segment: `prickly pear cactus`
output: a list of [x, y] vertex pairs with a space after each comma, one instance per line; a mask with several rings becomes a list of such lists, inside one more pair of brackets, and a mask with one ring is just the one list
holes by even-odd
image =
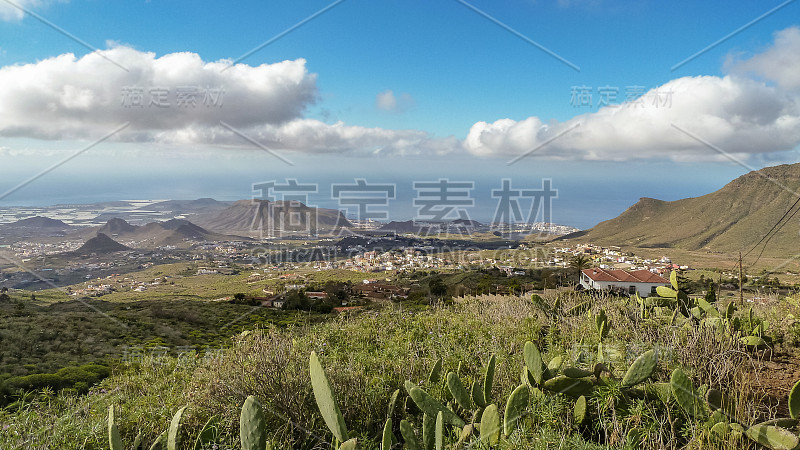
[[167, 450], [177, 450], [180, 443], [181, 418], [187, 406], [183, 406], [185, 407], [180, 408], [173, 417], [168, 430], [167, 441]]
[[586, 421], [587, 415], [587, 402], [586, 397], [582, 395], [577, 400], [574, 406], [573, 411], [573, 417], [575, 425], [579, 426], [583, 425]]
[[114, 410], [114, 406], [110, 405], [108, 412], [108, 430], [109, 446], [111, 450], [123, 450], [123, 445], [118, 428], [115, 421]]
[[482, 416], [480, 425], [480, 432], [481, 440], [486, 442], [490, 445], [496, 445], [499, 440], [500, 430], [500, 423], [499, 412], [496, 404], [492, 404], [487, 406]]
[[442, 364], [444, 363], [440, 357], [434, 365], [429, 375], [428, 380], [431, 385], [433, 385], [439, 382], [441, 378]]
[[405, 420], [400, 421], [400, 428], [401, 434], [405, 442], [405, 446], [410, 450], [422, 450], [416, 435], [411, 424]]
[[347, 441], [341, 444], [341, 445], [338, 450], [356, 450], [360, 449], [360, 446], [356, 438]]
[[430, 416], [435, 417], [441, 411], [446, 422], [458, 427], [463, 427], [465, 424], [463, 420], [447, 407], [432, 397], [426, 392], [412, 383], [406, 382], [405, 387], [410, 396], [419, 409]]
[[798, 381], [793, 387], [790, 393], [788, 401], [789, 407], [790, 416], [794, 419], [800, 419], [800, 381]]
[[593, 375], [593, 372], [588, 370], [583, 369], [579, 368], [570, 367], [563, 369], [563, 375], [564, 375], [570, 378], [584, 378]]
[[391, 419], [394, 415], [395, 409], [396, 409], [397, 401], [399, 397], [400, 391], [398, 388], [397, 390], [395, 390], [390, 398], [389, 404], [387, 408], [387, 418]]
[[547, 365], [547, 370], [551, 373], [549, 374], [554, 376], [560, 369], [563, 364], [563, 356], [558, 355], [553, 357]]
[[754, 348], [766, 346], [767, 342], [761, 337], [757, 336], [745, 336], [740, 338], [740, 342], [749, 347], [754, 347]]
[[746, 430], [745, 435], [751, 440], [771, 449], [778, 450], [792, 450], [800, 444], [798, 436], [786, 429], [769, 425], [759, 424], [751, 427]]
[[330, 383], [318, 358], [315, 352], [312, 352], [310, 356], [310, 374], [312, 386], [318, 407], [326, 424], [333, 434], [340, 442], [344, 442], [349, 438], [347, 429], [341, 412], [335, 399]]
[[590, 395], [594, 388], [594, 384], [589, 380], [585, 378], [570, 378], [564, 375], [547, 380], [543, 385], [543, 388], [550, 391], [565, 394], [576, 398], [582, 395]]
[[652, 376], [656, 368], [658, 361], [657, 353], [653, 350], [649, 350], [638, 357], [629, 368], [622, 380], [622, 385], [626, 387], [631, 387], [643, 382]]
[[675, 369], [672, 374], [670, 382], [675, 399], [688, 415], [694, 418], [700, 419], [704, 417], [705, 413], [703, 406], [700, 401], [700, 397], [690, 380], [681, 369]]
[[390, 450], [394, 442], [394, 437], [392, 431], [392, 419], [388, 418], [386, 422], [383, 430], [380, 450]]
[[524, 412], [528, 405], [529, 401], [529, 390], [528, 386], [523, 384], [516, 388], [509, 397], [506, 405], [504, 417], [504, 435], [508, 436], [516, 429], [519, 419], [523, 416]]
[[493, 386], [495, 372], [496, 360], [494, 355], [492, 355], [488, 362], [486, 371], [484, 379], [483, 389], [484, 393], [484, 402], [488, 404], [491, 400], [491, 394]]
[[609, 329], [608, 319], [605, 311], [601, 309], [599, 313], [595, 316], [595, 320], [596, 328], [600, 337], [600, 341], [603, 342], [608, 333]]
[[267, 437], [264, 412], [260, 404], [254, 396], [249, 396], [245, 401], [240, 414], [240, 438], [242, 450], [257, 450], [264, 449], [267, 441]]
[[464, 387], [459, 377], [456, 373], [452, 371], [448, 373], [446, 378], [448, 389], [460, 407], [466, 410], [470, 409], [472, 405], [470, 395]]
[[475, 380], [472, 385], [471, 389], [471, 393], [472, 399], [475, 404], [480, 407], [485, 407], [486, 405], [483, 388], [479, 380]]
[[438, 412], [437, 416], [431, 416], [426, 413], [423, 415], [422, 438], [422, 445], [425, 450], [433, 450], [435, 440], [436, 418], [442, 412]]
[[434, 446], [435, 450], [442, 450], [444, 442], [444, 421], [442, 412], [440, 411], [437, 415], [435, 423], [435, 433]]
[[529, 341], [525, 343], [523, 350], [523, 357], [526, 365], [531, 374], [536, 385], [541, 385], [543, 381], [544, 365], [539, 348], [532, 342]]

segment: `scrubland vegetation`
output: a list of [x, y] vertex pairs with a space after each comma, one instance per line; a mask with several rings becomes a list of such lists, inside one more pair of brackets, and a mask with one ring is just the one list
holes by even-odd
[[[800, 342], [800, 300], [790, 297], [778, 299], [768, 307], [736, 307], [719, 300], [716, 305], [689, 298], [679, 290], [662, 291], [659, 299], [620, 298], [554, 290], [543, 296], [487, 296], [456, 298], [425, 307], [407, 308], [401, 303], [339, 315], [322, 323], [278, 325], [254, 324], [229, 340], [225, 351], [206, 354], [149, 356], [139, 361], [116, 364], [110, 376], [89, 389], [35, 390], [19, 396], [0, 412], [0, 448], [109, 448], [108, 409], [114, 405], [115, 427], [127, 449], [137, 443], [148, 449], [156, 441], [182, 448], [250, 448], [240, 435], [244, 403], [251, 396], [246, 413], [257, 404], [263, 413], [262, 437], [274, 448], [330, 448], [338, 431], [321, 410], [309, 373], [312, 351], [321, 364], [349, 434], [343, 440], [355, 438], [361, 448], [434, 448], [439, 438], [445, 448], [742, 448], [753, 447], [792, 448], [796, 443], [800, 388], [789, 394], [800, 375], [796, 350]], [[436, 427], [437, 412], [443, 411], [442, 425]], [[184, 406], [177, 425], [172, 418]]]

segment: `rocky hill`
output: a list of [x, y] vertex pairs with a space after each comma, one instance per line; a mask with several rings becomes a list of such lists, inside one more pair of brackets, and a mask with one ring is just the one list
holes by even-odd
[[[703, 196], [672, 201], [643, 198], [616, 218], [602, 222], [589, 230], [565, 236], [567, 240], [589, 241], [600, 244], [654, 248], [668, 248], [673, 247], [691, 250], [706, 250], [724, 252], [747, 251], [759, 242], [800, 197], [800, 164], [769, 167], [748, 173], [732, 181], [718, 191]], [[788, 256], [800, 253], [800, 220], [796, 215], [770, 239], [764, 255]], [[800, 206], [790, 211], [789, 216]]]

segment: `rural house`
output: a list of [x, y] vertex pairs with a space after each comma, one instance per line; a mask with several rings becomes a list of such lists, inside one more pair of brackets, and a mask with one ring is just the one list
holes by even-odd
[[642, 297], [656, 295], [656, 286], [670, 286], [669, 280], [647, 270], [635, 270], [631, 271], [618, 269], [589, 268], [582, 270], [580, 281], [581, 286], [586, 289], [611, 290], [617, 290], [624, 291], [630, 294], [638, 293]]

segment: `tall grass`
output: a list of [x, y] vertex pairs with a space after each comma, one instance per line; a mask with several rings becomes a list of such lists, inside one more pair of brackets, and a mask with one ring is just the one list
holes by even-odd
[[[289, 328], [267, 326], [233, 337], [229, 349], [210, 358], [150, 358], [137, 365], [124, 365], [84, 397], [67, 393], [31, 395], [11, 410], [0, 410], [0, 448], [106, 448], [105, 417], [108, 405], [119, 407], [118, 424], [124, 440], [129, 443], [141, 432], [147, 444], [165, 429], [173, 412], [188, 403], [184, 423], [186, 443], [212, 415], [218, 418], [222, 430], [218, 448], [237, 448], [239, 407], [248, 395], [255, 395], [266, 410], [269, 429], [280, 448], [327, 448], [331, 437], [317, 410], [308, 375], [308, 355], [315, 350], [324, 365], [349, 428], [360, 433], [364, 449], [375, 448], [375, 439], [384, 424], [389, 398], [407, 379], [436, 393], [426, 380], [433, 363], [441, 357], [445, 372], [460, 367], [464, 385], [483, 376], [483, 367], [491, 354], [497, 355], [497, 369], [492, 397], [502, 403], [519, 383], [524, 341], [536, 341], [547, 360], [557, 355], [565, 355], [565, 365], [587, 366], [586, 349], [595, 349], [599, 339], [591, 315], [604, 308], [612, 325], [607, 343], [621, 348], [620, 360], [608, 363], [618, 377], [633, 357], [658, 345], [664, 353], [655, 380], [666, 381], [672, 368], [684, 367], [698, 385], [720, 389], [735, 395], [740, 406], [736, 417], [746, 424], [775, 414], [761, 406], [759, 392], [746, 378], [758, 361], [752, 352], [703, 328], [659, 326], [638, 316], [637, 310], [625, 300], [610, 297], [592, 298], [578, 294], [553, 292], [545, 297], [545, 307], [517, 296], [486, 296], [462, 298], [426, 309], [409, 310], [396, 303], [381, 309], [353, 312], [319, 324]], [[596, 419], [591, 427], [578, 431], [571, 422], [570, 401], [554, 395], [545, 402], [533, 403], [520, 431], [509, 439], [510, 448], [582, 448], [621, 447], [629, 430], [636, 428], [646, 433], [648, 448], [702, 447], [704, 441], [697, 425], [680, 419], [677, 406], [625, 398], [618, 390], [599, 390], [590, 403]], [[574, 315], [550, 314], [548, 309], [559, 297], [564, 311], [589, 300], [589, 310]]]

